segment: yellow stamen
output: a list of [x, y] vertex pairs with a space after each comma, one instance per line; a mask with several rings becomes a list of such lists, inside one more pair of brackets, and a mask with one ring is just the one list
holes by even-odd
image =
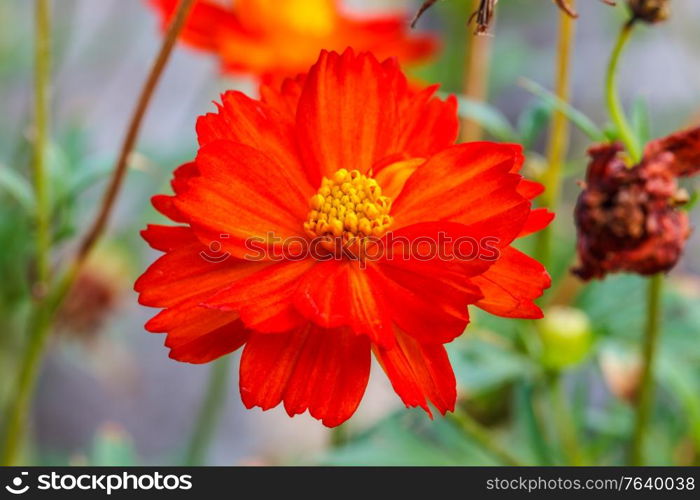
[[323, 238], [323, 247], [333, 252], [339, 251], [344, 244], [346, 248], [363, 244], [368, 237], [382, 237], [394, 221], [390, 215], [391, 199], [382, 195], [382, 190], [377, 181], [354, 170], [340, 169], [329, 178], [324, 178], [317, 194], [311, 197], [308, 218], [304, 225], [305, 232], [312, 238]]

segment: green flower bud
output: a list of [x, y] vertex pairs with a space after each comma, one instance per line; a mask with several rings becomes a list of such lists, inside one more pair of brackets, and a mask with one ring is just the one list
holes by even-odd
[[538, 322], [538, 332], [542, 347], [542, 364], [549, 369], [561, 370], [578, 364], [589, 354], [592, 342], [592, 332], [590, 320], [584, 312], [574, 308], [556, 306], [545, 312], [545, 317]]

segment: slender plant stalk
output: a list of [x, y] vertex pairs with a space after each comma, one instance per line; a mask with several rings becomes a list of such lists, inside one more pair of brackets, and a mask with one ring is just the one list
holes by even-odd
[[[548, 167], [542, 179], [546, 189], [541, 198], [541, 202], [543, 206], [553, 211], [557, 210], [561, 195], [562, 173], [568, 149], [570, 136], [570, 127], [568, 117], [563, 113], [557, 110], [553, 115], [547, 149]], [[565, 12], [560, 12], [560, 19], [556, 63], [556, 71], [555, 92], [557, 97], [563, 101], [569, 103], [570, 99], [572, 56], [575, 37], [575, 20]], [[537, 242], [537, 253], [539, 261], [549, 268], [551, 263], [553, 228], [550, 226], [539, 233], [539, 238]], [[572, 1], [572, 9], [576, 5]]]
[[[16, 380], [13, 397], [9, 404], [3, 428], [2, 450], [0, 454], [0, 465], [12, 465], [16, 463], [19, 450], [24, 434], [31, 395], [33, 391], [54, 315], [69, 291], [87, 257], [104, 230], [124, 179], [130, 154], [136, 142], [142, 121], [154, 91], [195, 0], [181, 0], [141, 93], [117, 161], [111, 181], [103, 199], [101, 207], [95, 220], [79, 246], [76, 256], [61, 279], [47, 297], [36, 304], [31, 316], [27, 347], [20, 365], [20, 373]], [[39, 0], [38, 6], [39, 11], [42, 4], [48, 4], [48, 0]]]
[[643, 351], [643, 368], [639, 392], [636, 404], [636, 420], [630, 454], [630, 463], [635, 466], [641, 466], [645, 464], [644, 449], [646, 435], [652, 412], [654, 395], [654, 373], [655, 361], [661, 335], [661, 329], [663, 278], [663, 274], [658, 274], [649, 279], [647, 314], [647, 321]]
[[103, 197], [100, 209], [97, 216], [79, 246], [73, 267], [80, 268], [106, 227], [116, 200], [123, 183], [127, 171], [129, 158], [135, 146], [141, 127], [142, 122], [158, 82], [169, 59], [179, 34], [183, 28], [195, 0], [181, 0], [174, 17], [171, 22], [158, 55], [153, 65], [142, 90], [135, 110], [133, 114], [112, 175], [111, 180]]
[[[468, 29], [464, 70], [463, 95], [476, 102], [485, 102], [487, 98], [490, 71], [491, 37], [474, 35]], [[481, 124], [468, 118], [464, 118], [461, 125], [461, 142], [468, 142], [478, 141], [482, 138], [483, 130]], [[472, 12], [476, 12], [480, 8], [481, 0], [473, 0]]]
[[330, 446], [333, 448], [338, 448], [348, 443], [349, 439], [349, 433], [348, 429], [347, 424], [342, 424], [331, 429], [330, 434]]
[[578, 439], [578, 431], [576, 427], [567, 397], [563, 379], [561, 373], [557, 372], [552, 374], [549, 381], [550, 387], [550, 393], [554, 410], [554, 420], [558, 435], [567, 461], [567, 465], [579, 466], [586, 465], [585, 453]]
[[[645, 461], [644, 452], [645, 439], [653, 407], [654, 389], [654, 368], [656, 356], [661, 335], [661, 317], [663, 282], [663, 274], [658, 274], [649, 279], [647, 303], [647, 321], [643, 349], [643, 363], [641, 384], [636, 406], [636, 418], [630, 453], [630, 461], [632, 465], [643, 465]], [[633, 131], [625, 114], [617, 89], [617, 71], [623, 50], [631, 38], [635, 24], [634, 18], [622, 27], [612, 53], [606, 79], [606, 100], [610, 115], [618, 130], [633, 163], [639, 163], [642, 158], [642, 150], [637, 137]]]
[[[562, 174], [570, 140], [570, 125], [568, 116], [557, 110], [553, 115], [549, 136], [547, 149], [548, 167], [542, 179], [546, 189], [541, 198], [542, 205], [552, 211], [557, 211], [560, 202], [562, 186]], [[568, 462], [574, 465], [581, 465], [582, 461], [578, 439], [578, 433], [570, 411], [563, 385], [562, 376], [558, 371], [548, 375], [547, 387], [550, 399], [556, 409], [556, 428], [559, 441], [566, 454]], [[559, 15], [559, 30], [556, 59], [555, 94], [562, 101], [568, 103], [571, 97], [571, 86], [572, 58], [575, 39], [575, 20], [563, 10]], [[550, 226], [539, 233], [536, 250], [537, 257], [547, 268], [551, 268], [552, 258], [553, 228]], [[571, 2], [571, 6], [575, 8], [575, 2]]]
[[[44, 301], [50, 277], [50, 211], [46, 173], [46, 160], [49, 129], [51, 69], [51, 29], [52, 21], [50, 0], [35, 0], [35, 37], [34, 126], [33, 176], [36, 201], [36, 258], [37, 282], [33, 288], [37, 308], [41, 310], [41, 305]], [[22, 421], [26, 419], [27, 400], [33, 389], [34, 381], [33, 373], [37, 371], [37, 365], [46, 340], [45, 336], [33, 334], [29, 338], [26, 361], [22, 366], [17, 378], [18, 384], [22, 389], [17, 392], [18, 405], [20, 410], [17, 414], [11, 413], [3, 426], [3, 452], [0, 456], [0, 464], [9, 465], [12, 457], [18, 453], [21, 441], [18, 429]], [[32, 315], [30, 321], [37, 323], [45, 323], [45, 317], [41, 315]]]
[[634, 20], [623, 25], [612, 52], [606, 75], [605, 92], [607, 106], [612, 120], [618, 129], [621, 138], [633, 162], [636, 163], [641, 160], [641, 148], [638, 140], [625, 114], [620, 98], [617, 87], [617, 73], [620, 59], [624, 49], [631, 37], [635, 25]]
[[204, 464], [209, 446], [214, 436], [225, 404], [229, 378], [231, 374], [231, 356], [226, 356], [212, 363], [207, 389], [199, 411], [186, 453], [184, 466], [200, 466]]
[[34, 89], [35, 111], [35, 138], [33, 160], [33, 175], [36, 200], [36, 260], [38, 285], [35, 289], [35, 294], [40, 297], [44, 295], [49, 284], [50, 274], [50, 211], [48, 189], [46, 174], [46, 162], [49, 127], [51, 71], [51, 9], [49, 0], [37, 0], [35, 11], [36, 18], [35, 39], [35, 72]]
[[475, 420], [466, 412], [456, 408], [455, 413], [448, 413], [447, 417], [455, 423], [468, 435], [484, 449], [500, 462], [504, 465], [513, 466], [525, 466], [522, 462], [493, 439], [488, 430]]

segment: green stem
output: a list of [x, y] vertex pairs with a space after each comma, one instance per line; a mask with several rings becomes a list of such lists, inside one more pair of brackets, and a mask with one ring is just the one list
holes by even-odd
[[494, 440], [488, 431], [470, 415], [465, 411], [456, 409], [454, 413], [448, 413], [447, 417], [455, 423], [468, 435], [484, 449], [504, 465], [511, 466], [525, 466], [522, 462]]
[[[101, 208], [93, 224], [80, 245], [75, 258], [49, 295], [34, 304], [29, 327], [28, 344], [20, 364], [20, 373], [16, 379], [12, 398], [8, 405], [6, 419], [3, 423], [0, 456], [0, 465], [15, 465], [24, 434], [31, 395], [33, 391], [54, 315], [69, 292], [81, 268], [97, 240], [104, 230], [125, 175], [129, 156], [135, 144], [142, 121], [155, 89], [195, 0], [181, 0], [161, 46], [159, 53], [149, 72], [130, 123], [110, 184], [103, 199]], [[48, 0], [38, 0], [38, 11], [48, 7]], [[49, 24], [38, 23], [39, 32], [48, 28]]]
[[203, 465], [211, 442], [216, 430], [226, 399], [228, 381], [231, 374], [231, 356], [226, 356], [214, 362], [211, 368], [207, 387], [187, 449], [184, 466], [199, 466]]
[[624, 144], [634, 163], [638, 163], [642, 157], [641, 147], [635, 134], [625, 114], [617, 88], [617, 72], [622, 53], [632, 34], [635, 23], [633, 20], [624, 25], [621, 30], [613, 50], [607, 71], [605, 88], [606, 94], [606, 101], [610, 116], [619, 131], [620, 137]]
[[330, 446], [333, 448], [338, 448], [348, 443], [349, 439], [349, 435], [347, 424], [343, 424], [338, 426], [331, 429], [330, 434]]
[[[41, 311], [50, 277], [50, 211], [46, 173], [46, 160], [48, 137], [50, 106], [51, 60], [51, 10], [49, 0], [37, 0], [35, 10], [35, 79], [34, 90], [35, 122], [34, 126], [35, 132], [32, 170], [36, 197], [36, 256], [37, 282], [33, 288], [33, 292], [36, 298], [35, 308]], [[0, 464], [9, 466], [20, 450], [23, 423], [27, 418], [28, 399], [33, 390], [35, 379], [33, 375], [38, 369], [38, 365], [48, 336], [43, 333], [46, 316], [42, 314], [31, 315], [32, 326], [28, 340], [28, 347], [17, 380], [17, 388], [14, 396], [17, 402], [17, 411], [11, 411], [3, 423], [3, 447], [0, 456]]]
[[28, 417], [30, 397], [34, 390], [42, 356], [48, 339], [48, 331], [49, 318], [45, 308], [40, 308], [31, 320], [28, 344], [16, 382], [15, 393], [11, 401], [6, 420], [3, 426], [2, 452], [0, 454], [0, 466], [14, 466], [21, 451], [21, 446]]
[[578, 431], [570, 409], [563, 381], [563, 377], [560, 372], [556, 372], [549, 375], [550, 393], [554, 410], [554, 416], [555, 424], [560, 441], [568, 463], [568, 465], [579, 466], [585, 465], [585, 461], [584, 454], [578, 439]]
[[643, 350], [643, 368], [636, 408], [636, 421], [630, 455], [631, 464], [635, 466], [644, 465], [644, 458], [645, 440], [652, 411], [654, 395], [654, 371], [655, 361], [661, 335], [661, 329], [663, 278], [661, 273], [649, 279], [647, 314], [647, 322]]
[[33, 163], [33, 175], [36, 198], [36, 222], [37, 226], [36, 243], [37, 286], [34, 291], [38, 297], [43, 297], [48, 286], [50, 275], [50, 211], [48, 191], [48, 186], [46, 180], [46, 162], [50, 107], [51, 59], [51, 12], [49, 0], [36, 0], [35, 18], [35, 83], [34, 87], [35, 109], [35, 137]]
[[[543, 178], [545, 190], [540, 200], [543, 206], [553, 211], [557, 210], [561, 195], [562, 173], [568, 147], [570, 131], [568, 117], [560, 111], [556, 111], [553, 116], [547, 151], [548, 166]], [[569, 15], [562, 11], [560, 18], [555, 89], [556, 97], [566, 104], [570, 101], [572, 55], [575, 36], [575, 20]], [[551, 225], [539, 233], [536, 251], [538, 260], [549, 269], [551, 262], [551, 252], [553, 236], [553, 229]]]

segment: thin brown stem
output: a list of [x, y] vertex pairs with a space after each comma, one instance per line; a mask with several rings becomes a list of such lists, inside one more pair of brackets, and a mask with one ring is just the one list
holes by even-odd
[[152, 67], [131, 120], [114, 172], [97, 217], [79, 247], [75, 258], [62, 278], [44, 299], [36, 303], [29, 325], [29, 343], [23, 356], [13, 392], [3, 424], [2, 447], [0, 451], [0, 465], [12, 465], [16, 464], [26, 426], [28, 409], [54, 316], [71, 287], [87, 257], [104, 230], [124, 179], [130, 154], [135, 144], [142, 121], [154, 91], [195, 0], [181, 0], [156, 59]]
[[[561, 194], [562, 174], [569, 143], [569, 120], [565, 114], [558, 111], [553, 114], [547, 151], [548, 167], [543, 179], [546, 189], [542, 196], [542, 204], [553, 211], [557, 210]], [[565, 102], [569, 102], [570, 98], [572, 55], [575, 36], [575, 21], [565, 12], [561, 12], [560, 17], [559, 38], [557, 52], [555, 91], [558, 98]], [[551, 226], [541, 232], [537, 244], [538, 260], [549, 267], [550, 263], [553, 232]], [[574, 1], [570, 3], [575, 7]]]
[[103, 233], [109, 221], [114, 205], [123, 183], [129, 163], [129, 159], [137, 140], [143, 120], [154, 92], [195, 0], [181, 0], [176, 12], [170, 24], [160, 50], [143, 87], [136, 107], [131, 119], [109, 184], [104, 194], [98, 214], [80, 244], [72, 266], [75, 270], [79, 270], [97, 241]]
[[[464, 71], [463, 95], [472, 100], [479, 102], [483, 102], [487, 99], [490, 70], [491, 37], [487, 35], [473, 35], [470, 31], [467, 35], [467, 42]], [[483, 131], [479, 123], [466, 117], [461, 123], [461, 142], [479, 141], [482, 137]], [[481, 0], [473, 0], [473, 10], [476, 11], [479, 7]]]

